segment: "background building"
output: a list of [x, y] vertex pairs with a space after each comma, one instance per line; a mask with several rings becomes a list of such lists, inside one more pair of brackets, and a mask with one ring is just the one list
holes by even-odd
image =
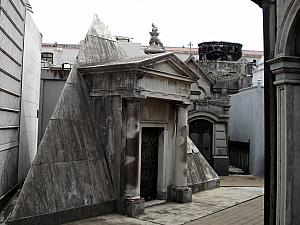
[[209, 163], [219, 175], [228, 175], [230, 159], [228, 157], [228, 130], [229, 114], [228, 112], [230, 107], [229, 96], [239, 92], [239, 90], [250, 86], [252, 75], [252, 67], [256, 64], [252, 61], [242, 60], [242, 47], [240, 44], [224, 42], [207, 42], [199, 44], [199, 60], [197, 60], [191, 55], [186, 62], [198, 75], [199, 78], [197, 82], [192, 84], [191, 97], [193, 104], [189, 106], [189, 136]]
[[41, 74], [39, 103], [39, 123], [38, 142], [39, 144], [44, 133], [58, 100], [67, 78], [69, 74], [71, 68], [78, 54], [80, 46], [71, 44], [60, 44], [56, 43], [52, 44], [47, 43], [43, 43], [41, 51]]
[[264, 86], [264, 57], [262, 57], [258, 62], [256, 67], [255, 68], [253, 72], [252, 82], [252, 86], [257, 86], [259, 82], [262, 85], [260, 86]]
[[249, 155], [249, 162], [248, 166], [250, 174], [257, 176], [264, 176], [264, 119], [264, 90], [260, 83], [256, 86], [250, 87], [242, 89], [236, 94], [230, 96], [230, 103], [229, 116], [230, 116], [228, 128], [228, 134], [230, 138], [230, 141], [235, 141], [247, 143], [250, 142]]

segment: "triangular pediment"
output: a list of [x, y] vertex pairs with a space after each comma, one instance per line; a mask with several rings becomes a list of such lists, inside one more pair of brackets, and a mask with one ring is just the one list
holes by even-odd
[[160, 60], [155, 60], [150, 62], [143, 65], [144, 67], [149, 69], [150, 70], [155, 71], [162, 74], [167, 74], [174, 77], [183, 78], [188, 79], [192, 81], [196, 81], [198, 77], [196, 73], [189, 67], [183, 62], [179, 59], [173, 54], [168, 54], [164, 57], [159, 59]]
[[201, 68], [198, 64], [193, 56], [190, 56], [185, 62], [187, 65], [189, 67], [196, 73], [199, 78], [199, 80], [200, 80], [207, 84], [208, 85], [212, 85], [213, 83], [213, 82]]
[[159, 62], [153, 65], [152, 69], [166, 73], [174, 75], [183, 76], [187, 77], [188, 76], [173, 63], [167, 60], [164, 61], [160, 62]]

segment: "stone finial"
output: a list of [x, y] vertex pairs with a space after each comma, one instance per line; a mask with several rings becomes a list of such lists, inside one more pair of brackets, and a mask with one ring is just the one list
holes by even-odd
[[152, 31], [148, 33], [152, 36], [151, 37], [149, 42], [149, 46], [145, 49], [144, 53], [149, 54], [162, 53], [166, 51], [165, 48], [162, 43], [159, 39], [158, 37], [160, 33], [159, 34], [157, 26], [153, 23], [152, 24]]

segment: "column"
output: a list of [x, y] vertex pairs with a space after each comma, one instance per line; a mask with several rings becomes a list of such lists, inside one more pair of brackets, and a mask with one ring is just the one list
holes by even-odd
[[177, 122], [176, 136], [175, 155], [175, 187], [187, 187], [187, 105], [178, 105]]
[[124, 165], [125, 173], [125, 182], [123, 196], [117, 203], [117, 212], [121, 214], [133, 217], [144, 213], [144, 199], [140, 197], [140, 192], [139, 194], [140, 186], [140, 171], [139, 167], [140, 163], [139, 142], [139, 121], [140, 107], [140, 103], [139, 99], [126, 99], [126, 108], [122, 110], [126, 110], [126, 132], [125, 140], [126, 138], [125, 161], [125, 167]]
[[276, 87], [277, 97], [277, 188], [276, 211], [276, 224], [300, 224], [300, 204], [299, 206], [300, 198], [300, 119], [300, 57], [279, 57], [269, 61], [271, 70], [275, 77], [276, 78], [274, 83]]
[[175, 175], [174, 186], [169, 187], [168, 194], [168, 200], [180, 203], [192, 202], [192, 190], [187, 185], [187, 105], [183, 104], [178, 104], [177, 107], [177, 122], [176, 126], [175, 155]]
[[124, 196], [127, 198], [139, 198], [139, 188], [140, 184], [139, 169], [139, 162], [140, 158], [139, 151], [139, 121], [140, 101], [133, 99], [127, 99], [127, 106], [126, 110], [127, 114], [126, 127], [126, 140], [125, 163], [125, 168], [126, 172], [125, 183], [125, 187]]

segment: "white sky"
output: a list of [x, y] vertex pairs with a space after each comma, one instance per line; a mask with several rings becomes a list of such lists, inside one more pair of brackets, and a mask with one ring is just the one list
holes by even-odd
[[76, 44], [83, 39], [91, 22], [92, 18], [96, 12], [99, 16], [108, 27], [112, 34], [124, 36], [133, 37], [135, 42], [139, 42], [144, 45], [148, 45], [152, 21], [157, 26], [160, 33], [159, 37], [165, 46], [186, 46], [192, 41], [193, 47], [197, 47], [197, 44], [206, 41], [223, 41], [238, 42], [243, 44], [243, 50], [263, 50], [263, 37], [262, 14], [261, 9], [250, 0], [158, 0], [80, 0], [53, 0], [49, 1], [41, 0], [29, 0], [33, 8], [34, 13], [32, 15], [36, 24], [43, 35], [43, 42]]

